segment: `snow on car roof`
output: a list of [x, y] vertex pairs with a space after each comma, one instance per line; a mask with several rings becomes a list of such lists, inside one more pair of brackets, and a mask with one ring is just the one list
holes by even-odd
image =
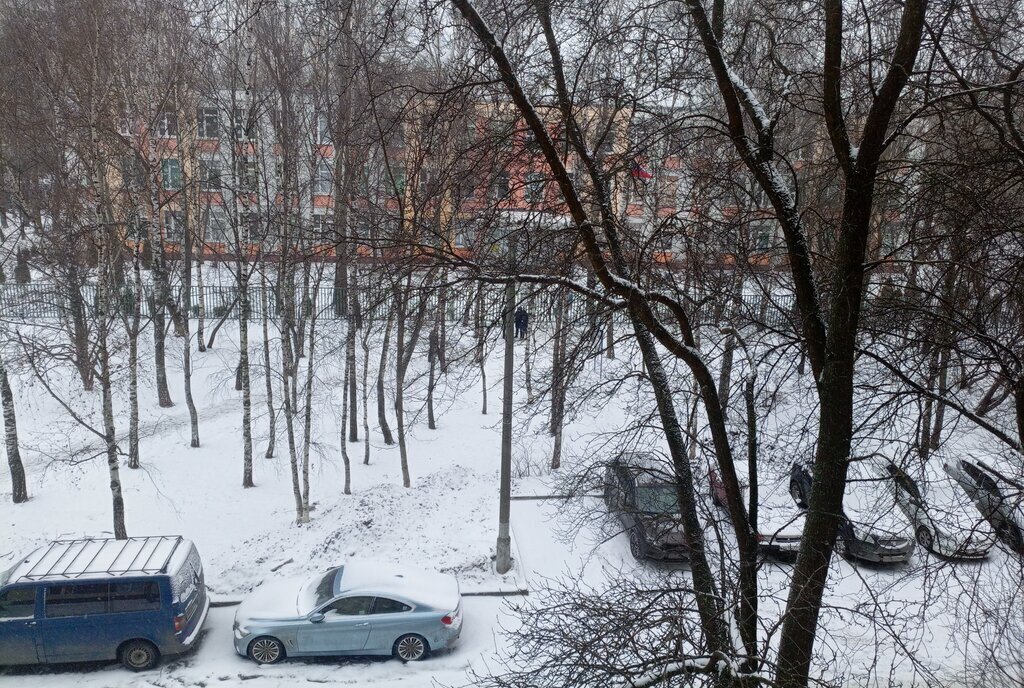
[[59, 540], [38, 549], [26, 556], [15, 568], [10, 578], [11, 582], [21, 581], [60, 580], [130, 575], [152, 575], [166, 573], [177, 568], [183, 562], [191, 548], [191, 542], [179, 536], [151, 536], [120, 540], [104, 538], [94, 539]]
[[414, 569], [387, 563], [359, 560], [350, 560], [344, 564], [339, 581], [337, 594], [360, 593], [398, 597], [419, 605], [425, 605], [443, 611], [454, 610], [459, 603], [460, 593], [458, 581], [454, 576], [435, 572]]

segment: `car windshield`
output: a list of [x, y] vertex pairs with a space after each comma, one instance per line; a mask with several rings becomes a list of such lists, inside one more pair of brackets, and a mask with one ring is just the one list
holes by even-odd
[[652, 484], [650, 485], [638, 485], [636, 489], [636, 501], [638, 510], [646, 513], [673, 514], [679, 513], [676, 491], [674, 485], [664, 484]]
[[5, 570], [0, 570], [0, 588], [7, 583], [17, 565], [17, 563], [15, 566]]
[[325, 603], [334, 597], [334, 585], [338, 574], [343, 570], [343, 566], [329, 570], [317, 582], [313, 593], [314, 599], [313, 608], [316, 608]]

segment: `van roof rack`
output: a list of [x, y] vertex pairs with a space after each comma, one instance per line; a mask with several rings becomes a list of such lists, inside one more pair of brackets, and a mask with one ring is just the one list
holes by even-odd
[[172, 557], [183, 540], [183, 536], [149, 536], [118, 540], [110, 538], [88, 538], [52, 541], [49, 546], [37, 550], [24, 559], [11, 579], [25, 581], [60, 580], [109, 576], [140, 575], [152, 575], [166, 572]]

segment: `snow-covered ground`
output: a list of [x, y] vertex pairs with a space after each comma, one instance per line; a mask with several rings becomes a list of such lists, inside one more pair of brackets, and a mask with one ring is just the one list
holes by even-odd
[[[129, 535], [182, 534], [198, 543], [214, 600], [234, 601], [268, 578], [322, 570], [351, 556], [392, 561], [455, 573], [469, 593], [535, 591], [549, 580], [568, 577], [598, 588], [621, 576], [688, 576], [687, 571], [657, 569], [632, 561], [625, 536], [614, 533], [598, 499], [516, 500], [512, 507], [515, 567], [503, 577], [494, 572], [491, 558], [497, 529], [501, 364], [499, 352], [488, 357], [489, 415], [480, 415], [480, 382], [460, 374], [439, 389], [439, 430], [428, 431], [421, 409], [422, 379], [412, 382], [410, 457], [412, 489], [402, 488], [398, 446], [385, 447], [371, 419], [371, 462], [362, 465], [362, 444], [350, 444], [353, 495], [343, 495], [339, 436], [340, 377], [333, 352], [320, 369], [311, 468], [312, 521], [297, 526], [285, 445], [279, 433], [275, 458], [262, 458], [266, 443], [262, 377], [254, 379], [256, 488], [241, 489], [240, 400], [231, 383], [237, 333], [229, 323], [219, 335], [216, 349], [195, 356], [194, 382], [202, 446], [192, 450], [180, 376], [180, 341], [171, 340], [172, 409], [157, 409], [147, 359], [142, 392], [142, 469], [121, 469]], [[1023, 581], [1020, 560], [999, 550], [982, 564], [952, 565], [917, 550], [911, 563], [894, 569], [857, 566], [838, 558], [832, 564], [820, 651], [830, 675], [846, 685], [930, 684], [972, 685], [972, 661], [987, 637], [973, 589], [1012, 594], [1014, 581]], [[310, 660], [263, 667], [235, 655], [231, 639], [232, 606], [212, 610], [199, 650], [138, 675], [111, 664], [0, 669], [0, 688], [171, 686], [288, 686], [300, 683], [385, 686], [470, 685], [469, 670], [484, 674], [497, 666], [508, 642], [501, 629], [516, 627], [516, 618], [499, 597], [473, 596], [465, 599], [465, 626], [458, 649], [409, 666], [390, 660]], [[112, 531], [107, 468], [93, 437], [73, 422], [22, 369], [13, 377], [31, 500], [17, 507], [10, 503], [9, 475], [0, 471], [0, 568], [44, 542], [59, 537], [106, 534]], [[615, 438], [626, 418], [651, 409], [628, 385], [617, 392], [614, 404], [598, 396], [577, 410], [567, 431], [567, 466], [587, 463]], [[765, 421], [764, 460], [767, 480], [784, 481], [789, 462], [807, 448], [797, 419], [808, 410], [800, 394], [777, 395], [777, 407]], [[522, 415], [516, 430], [515, 452], [517, 470], [516, 495], [544, 495], [562, 490], [556, 477], [535, 477], [551, 449], [540, 420]], [[784, 605], [790, 568], [770, 563], [761, 570], [765, 614]], [[69, 373], [61, 387], [93, 419], [99, 393], [84, 394]], [[580, 388], [626, 362], [596, 362], [584, 371]], [[325, 348], [338, 346], [337, 331], [325, 331]], [[879, 608], [892, 612], [889, 626], [877, 623]], [[127, 424], [124, 403], [118, 403], [119, 433]], [[517, 402], [526, 399], [519, 370]], [[259, 331], [253, 328], [254, 356], [258, 355]], [[911, 665], [907, 657], [913, 655], [928, 674]]]

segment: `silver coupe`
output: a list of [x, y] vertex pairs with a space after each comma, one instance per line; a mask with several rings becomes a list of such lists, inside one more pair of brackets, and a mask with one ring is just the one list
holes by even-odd
[[453, 576], [366, 562], [349, 562], [342, 566], [309, 578], [282, 580], [265, 583], [245, 599], [236, 612], [234, 624], [234, 642], [237, 653], [263, 664], [272, 664], [287, 657], [343, 655], [393, 655], [403, 661], [419, 661], [431, 652], [453, 647], [462, 630], [461, 596], [458, 582]]

